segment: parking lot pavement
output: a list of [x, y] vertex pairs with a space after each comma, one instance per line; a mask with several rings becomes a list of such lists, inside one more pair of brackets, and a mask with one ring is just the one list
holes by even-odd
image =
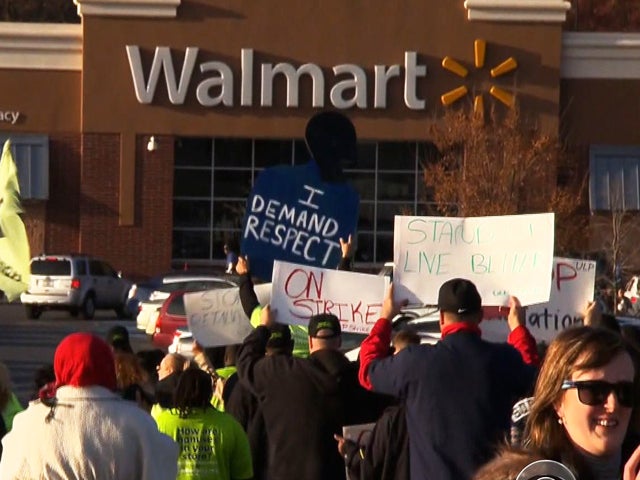
[[112, 311], [98, 312], [95, 319], [91, 320], [74, 319], [64, 312], [46, 312], [37, 320], [28, 320], [21, 304], [0, 304], [0, 360], [6, 364], [10, 371], [14, 392], [25, 406], [35, 389], [33, 378], [36, 370], [42, 366], [52, 362], [56, 346], [68, 334], [79, 331], [88, 331], [104, 338], [109, 329], [115, 325], [125, 325], [130, 334], [130, 340], [134, 351], [155, 348], [146, 334], [136, 328], [134, 320], [118, 319]]

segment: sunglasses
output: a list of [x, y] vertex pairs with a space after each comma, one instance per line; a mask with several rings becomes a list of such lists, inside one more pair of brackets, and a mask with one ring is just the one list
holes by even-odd
[[627, 381], [612, 383], [600, 380], [577, 381], [565, 380], [560, 389], [565, 390], [576, 388], [578, 392], [578, 397], [581, 403], [591, 406], [596, 406], [604, 404], [612, 391], [614, 392], [620, 405], [630, 408], [634, 406], [634, 399], [635, 395], [633, 382]]

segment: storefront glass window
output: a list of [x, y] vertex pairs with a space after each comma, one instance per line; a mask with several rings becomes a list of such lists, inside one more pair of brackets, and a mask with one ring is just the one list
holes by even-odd
[[244, 199], [216, 201], [213, 202], [213, 222], [215, 230], [220, 230], [239, 231], [242, 226], [242, 220], [244, 216], [246, 204], [246, 198], [242, 198]]
[[174, 200], [173, 204], [174, 212], [174, 227], [188, 227], [209, 228], [211, 219], [211, 200]]
[[376, 257], [384, 259], [387, 261], [393, 261], [393, 231], [389, 232], [380, 232], [376, 237]]
[[215, 152], [214, 163], [215, 167], [228, 167], [236, 169], [243, 167], [250, 169], [252, 166], [252, 141], [245, 139], [214, 139], [214, 146]]
[[207, 230], [187, 230], [174, 228], [172, 249], [173, 255], [173, 259], [180, 259], [185, 260], [189, 259], [202, 260], [208, 260], [211, 258], [210, 243], [210, 232]]
[[259, 168], [272, 166], [280, 164], [286, 164], [291, 165], [293, 160], [292, 156], [293, 140], [255, 140], [255, 166]]
[[[277, 165], [304, 165], [310, 157], [303, 140], [217, 139], [179, 139], [176, 143], [176, 153], [174, 197], [174, 233], [173, 258], [175, 262], [201, 261], [208, 264], [224, 264], [222, 247], [225, 242], [240, 243], [242, 223], [247, 198], [260, 172], [266, 168]], [[363, 141], [358, 143], [358, 163], [345, 171], [345, 176], [360, 195], [360, 206], [355, 258], [357, 268], [375, 268], [392, 259], [394, 214], [419, 215], [438, 214], [432, 207], [430, 193], [422, 184], [422, 166], [431, 151], [425, 142], [381, 142]]]
[[371, 233], [358, 233], [356, 241], [356, 249], [354, 261], [358, 263], [370, 264], [375, 263], [375, 255], [374, 257], [375, 248], [374, 235]]
[[380, 171], [378, 174], [378, 200], [385, 200], [408, 201], [413, 202], [415, 198], [415, 175], [404, 173], [389, 173]]
[[252, 172], [249, 170], [228, 170], [214, 169], [214, 180], [213, 195], [216, 197], [235, 197], [246, 198], [249, 194], [253, 185], [252, 176]]
[[211, 194], [211, 169], [194, 169], [176, 168], [174, 174], [174, 197], [203, 197], [210, 198]]
[[360, 202], [358, 225], [357, 227], [359, 233], [366, 232], [373, 233], [375, 230], [376, 215], [375, 210], [376, 206], [374, 202]]
[[359, 193], [361, 201], [368, 200], [375, 200], [376, 196], [376, 176], [375, 171], [356, 171], [350, 170], [345, 172], [345, 175], [348, 181]]
[[374, 142], [359, 142], [357, 152], [357, 162], [354, 169], [376, 170], [377, 144]]
[[382, 142], [378, 144], [378, 170], [403, 170], [414, 171], [416, 166], [415, 142]]
[[212, 139], [192, 138], [180, 138], [175, 143], [175, 166], [211, 166]]

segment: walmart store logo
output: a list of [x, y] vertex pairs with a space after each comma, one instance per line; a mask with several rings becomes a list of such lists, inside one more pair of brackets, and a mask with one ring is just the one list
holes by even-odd
[[[494, 85], [490, 85], [489, 94], [507, 106], [511, 108], [515, 105], [515, 98], [513, 94], [505, 90]], [[516, 69], [518, 65], [514, 57], [510, 57], [490, 70], [491, 77], [496, 78], [504, 75]], [[464, 66], [452, 58], [447, 56], [442, 61], [442, 67], [462, 78], [466, 78], [469, 72]], [[441, 97], [442, 104], [446, 106], [450, 105], [468, 94], [468, 88], [463, 85], [445, 93]], [[476, 70], [484, 67], [486, 46], [486, 41], [477, 38], [474, 42], [474, 57]], [[483, 96], [481, 93], [474, 97], [474, 111], [480, 113], [484, 111]]]

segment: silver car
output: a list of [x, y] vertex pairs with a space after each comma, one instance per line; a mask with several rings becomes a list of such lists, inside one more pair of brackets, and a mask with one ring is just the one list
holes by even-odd
[[73, 316], [80, 316], [86, 320], [94, 317], [96, 309], [114, 309], [120, 318], [126, 316], [125, 305], [131, 282], [122, 278], [120, 274], [104, 261], [85, 255], [42, 255], [31, 259], [31, 270], [30, 283], [27, 291], [20, 296], [29, 319], [36, 319], [46, 310], [66, 310]]

